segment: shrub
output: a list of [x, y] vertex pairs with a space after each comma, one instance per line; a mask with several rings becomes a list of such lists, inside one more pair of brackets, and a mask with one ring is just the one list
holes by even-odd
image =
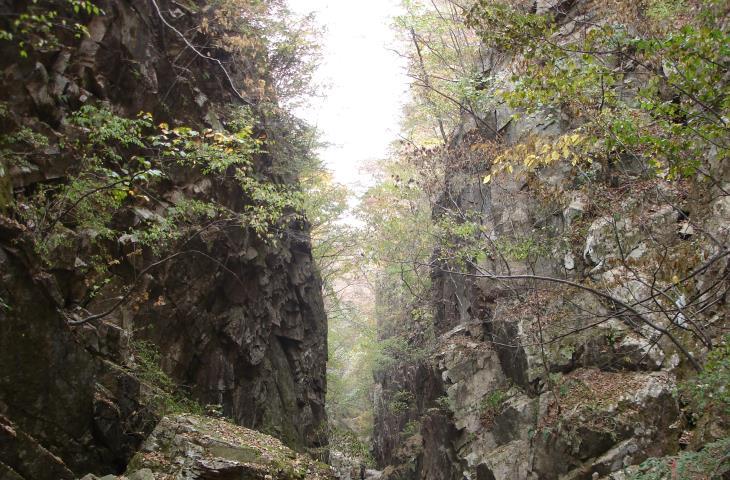
[[401, 436], [404, 440], [414, 436], [420, 432], [421, 424], [418, 420], [412, 420], [408, 422], [403, 428], [400, 433]]
[[703, 368], [698, 376], [684, 383], [680, 390], [689, 397], [691, 409], [697, 414], [705, 414], [710, 411], [726, 417], [730, 416], [730, 376], [730, 335], [726, 335], [722, 343], [711, 351]]
[[161, 415], [180, 413], [186, 413], [205, 414], [205, 408], [188, 396], [187, 392], [163, 371], [161, 367], [161, 355], [156, 345], [151, 342], [142, 340], [132, 342], [132, 349], [134, 356], [133, 372], [140, 380], [150, 386], [154, 392], [153, 397], [153, 408]]
[[638, 470], [628, 475], [627, 480], [662, 480], [666, 479], [701, 480], [707, 479], [711, 480], [725, 478], [730, 472], [730, 458], [728, 454], [730, 450], [730, 437], [708, 444], [700, 452], [686, 451], [676, 456], [653, 458], [649, 458], [640, 465]]
[[405, 413], [412, 407], [415, 400], [415, 396], [411, 392], [404, 390], [400, 390], [393, 395], [388, 405], [388, 410], [392, 413], [396, 415], [400, 415]]

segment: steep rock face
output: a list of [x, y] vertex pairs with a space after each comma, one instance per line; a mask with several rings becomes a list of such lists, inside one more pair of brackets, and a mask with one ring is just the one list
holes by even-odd
[[[478, 480], [623, 478], [621, 472], [647, 458], [677, 453], [686, 424], [674, 391], [690, 365], [674, 344], [665, 337], [656, 337], [651, 329], [610, 317], [611, 306], [589, 292], [569, 289], [560, 294], [547, 288], [536, 299], [525, 284], [516, 291], [501, 282], [465, 276], [447, 267], [434, 272], [435, 323], [439, 336], [423, 367], [442, 380], [443, 398], [408, 412], [409, 421], [417, 422], [415, 447], [395, 431], [392, 413], [376, 409], [375, 448], [404, 454], [383, 459], [384, 478], [409, 479], [469, 478]], [[612, 294], [626, 304], [651, 294], [644, 284], [619, 266], [622, 248], [633, 253], [633, 266], [651, 262], [650, 248], [640, 245], [647, 237], [680, 246], [669, 262], [682, 261], [681, 217], [666, 203], [654, 203], [649, 196], [628, 200], [623, 209], [622, 237], [637, 240], [617, 246], [610, 232], [614, 225], [603, 217], [588, 220], [578, 192], [568, 192], [562, 205], [541, 205], [542, 199], [520, 190], [522, 185], [508, 182], [486, 187], [478, 180], [461, 192], [469, 199], [475, 189], [491, 190], [482, 210], [486, 224], [495, 229], [512, 238], [512, 228], [528, 230], [535, 224], [556, 222], [558, 235], [571, 235], [570, 224], [580, 219], [587, 224], [582, 242], [565, 250], [559, 248], [532, 263], [511, 262], [511, 273], [577, 279], [586, 271], [597, 281], [613, 285]], [[376, 388], [384, 399], [393, 396], [395, 388], [417, 393], [428, 380], [408, 381], [411, 364], [406, 362], [391, 370]], [[711, 229], [718, 221], [715, 203], [690, 205], [691, 217], [704, 219], [703, 228]], [[725, 265], [703, 274], [700, 284], [709, 285], [722, 278]], [[426, 428], [434, 408], [446, 419], [445, 429]], [[570, 329], [575, 331], [541, 347], [539, 334], [554, 336]], [[704, 242], [702, 258], [710, 258], [718, 252], [712, 244]], [[680, 337], [694, 354], [702, 350], [695, 339]], [[417, 467], [436, 458], [441, 460], [434, 471]], [[541, 217], [541, 212], [560, 210], [560, 218]], [[656, 325], [667, 325], [666, 320], [647, 312]], [[546, 172], [547, 178], [565, 178], [566, 172]], [[491, 265], [484, 270], [500, 272], [500, 265]], [[709, 315], [726, 315], [720, 307]]]
[[418, 412], [425, 410], [429, 404], [442, 394], [443, 390], [440, 379], [426, 362], [414, 364], [398, 364], [378, 373], [376, 391], [374, 397], [374, 406], [376, 413], [376, 426], [373, 432], [379, 437], [375, 442], [375, 458], [380, 464], [387, 465], [395, 458], [400, 434], [409, 422], [418, 420]]
[[[64, 317], [58, 313], [60, 297], [57, 284], [50, 275], [40, 271], [32, 256], [22, 249], [25, 239], [19, 225], [3, 219], [0, 259], [3, 271], [0, 286], [5, 301], [13, 307], [1, 312], [0, 359], [0, 409], [7, 419], [5, 430], [9, 443], [5, 444], [0, 461], [21, 474], [37, 462], [37, 471], [47, 471], [51, 478], [72, 478], [71, 470], [78, 472], [87, 470], [119, 471], [156, 422], [155, 414], [144, 407], [147, 387], [126, 370], [107, 360], [101, 352], [85, 346], [75, 332], [66, 327]], [[102, 323], [92, 330], [95, 335], [105, 335], [102, 340], [122, 337], [121, 344], [108, 343], [104, 350], [122, 351], [125, 336], [119, 328], [113, 325]], [[62, 476], [43, 459], [53, 459], [52, 464], [59, 464], [66, 473]], [[35, 450], [46, 452], [44, 456], [36, 457]], [[44, 478], [29, 473], [26, 478]]]
[[133, 328], [144, 329], [143, 338], [151, 339], [163, 352], [163, 367], [183, 384], [192, 386], [193, 395], [204, 403], [223, 405], [223, 413], [243, 425], [263, 429], [294, 447], [302, 448], [316, 444], [315, 431], [324, 418], [324, 373], [326, 337], [325, 317], [320, 297], [319, 280], [314, 272], [308, 242], [295, 241], [278, 251], [253, 243], [245, 232], [238, 238], [235, 234], [221, 235], [204, 251], [224, 253], [226, 267], [237, 273], [240, 281], [211, 266], [207, 258], [191, 258], [172, 264], [158, 273], [148, 287], [152, 301], [129, 316]]
[[[706, 351], [699, 334], [693, 337], [680, 329], [688, 320], [680, 313], [670, 317], [645, 300], [656, 294], [658, 282], [671, 284], [665, 270], [688, 272], [698, 280], [687, 285], [681, 296], [673, 290], [671, 301], [681, 309], [687, 298], [698, 299], [726, 280], [728, 266], [725, 257], [728, 245], [727, 194], [693, 179], [675, 183], [645, 176], [629, 159], [609, 166], [593, 166], [586, 183], [569, 163], [556, 163], [522, 176], [503, 175], [484, 184], [489, 165], [454, 171], [446, 169], [442, 208], [468, 212], [493, 243], [510, 247], [488, 250], [468, 268], [443, 262], [432, 269], [435, 347], [426, 347], [428, 368], [443, 381], [444, 398], [407, 414], [421, 425], [416, 431], [417, 449], [384, 426], [391, 424], [393, 415], [376, 409], [375, 450], [409, 451], [407, 458], [384, 459], [384, 478], [403, 479], [467, 478], [481, 480], [623, 478], [647, 457], [672, 455], [686, 445], [691, 427], [674, 393], [693, 366], [686, 353], [700, 359]], [[515, 118], [505, 105], [482, 116], [503, 144], [511, 145], [526, 137], [551, 139], [572, 131], [581, 121], [559, 111]], [[698, 317], [708, 326], [727, 325], [727, 290], [720, 289]], [[407, 361], [390, 371], [387, 380], [379, 380], [382, 397], [387, 398], [408, 381], [411, 362]], [[454, 134], [453, 149], [496, 139], [492, 133], [481, 131], [479, 141], [470, 137], [480, 125], [467, 119], [461, 131]], [[432, 408], [442, 408], [452, 434], [424, 428]], [[591, 12], [592, 2], [553, 2], [563, 5], [573, 19]], [[728, 166], [716, 166], [711, 173], [723, 190], [730, 182]], [[436, 472], [409, 467], [435, 458], [444, 459]], [[691, 434], [708, 442], [723, 435], [721, 427], [712, 436], [701, 426]], [[586, 289], [543, 279], [563, 280], [600, 289], [608, 298]], [[489, 73], [509, 77], [509, 58]], [[490, 279], [484, 272], [507, 276], [527, 276], [517, 280]], [[523, 247], [526, 238], [536, 243], [510, 257], [510, 249]], [[628, 305], [635, 309], [629, 318], [618, 313]], [[719, 340], [723, 330], [710, 328], [708, 334]], [[415, 323], [415, 342], [426, 329]], [[671, 328], [675, 339], [658, 331]]]
[[[33, 192], [43, 184], [63, 182], [76, 160], [59, 145], [76, 134], [68, 116], [82, 105], [102, 102], [121, 117], [134, 117], [140, 111], [151, 112], [155, 120], [202, 129], [219, 129], [226, 120], [226, 109], [241, 102], [217, 62], [194, 53], [175, 29], [187, 31], [194, 42], [205, 44], [221, 33], [211, 21], [208, 30], [198, 27], [213, 14], [209, 6], [135, 1], [97, 2], [104, 15], [80, 17], [89, 34], [78, 39], [61, 35], [57, 46], [20, 59], [15, 43], [1, 43], [0, 62], [4, 133], [24, 127], [47, 136], [47, 145], [29, 153], [23, 166], [3, 164], [0, 173], [2, 196], [0, 236], [0, 412], [9, 422], [5, 432], [21, 444], [0, 452], [0, 465], [24, 478], [41, 478], [27, 471], [32, 453], [18, 456], [20, 449], [31, 448], [48, 453], [65, 473], [52, 478], [71, 478], [67, 472], [120, 473], [158, 419], [150, 404], [153, 388], [135, 377], [135, 341], [151, 341], [159, 351], [163, 369], [200, 403], [220, 405], [223, 414], [242, 425], [267, 431], [297, 450], [326, 444], [318, 429], [324, 420], [326, 324], [318, 274], [312, 262], [307, 224], [295, 222], [275, 245], [234, 222], [205, 226], [168, 261], [129, 235], [110, 239], [112, 279], [92, 294], [86, 260], [93, 255], [93, 232], [68, 229], [67, 242], [41, 263], [26, 227], [11, 218], [22, 205], [6, 201]], [[178, 169], [169, 181], [155, 187], [148, 204], [127, 209], [115, 219], [120, 230], [164, 217], [168, 208], [185, 199], [210, 199], [239, 212], [247, 201], [240, 187], [230, 179], [192, 169]], [[271, 152], [257, 156], [254, 166], [259, 175], [277, 183], [295, 182], [290, 176], [271, 173], [271, 167], [287, 161]], [[228, 73], [237, 84], [250, 85], [251, 67], [245, 61], [227, 63]], [[98, 320], [70, 328], [66, 321], [98, 313], [109, 313]], [[8, 19], [27, 6], [4, 2], [0, 9]], [[135, 294], [108, 311], [131, 284]], [[220, 49], [214, 53], [230, 61], [234, 54]], [[162, 260], [157, 267], [140, 275], [141, 268]]]

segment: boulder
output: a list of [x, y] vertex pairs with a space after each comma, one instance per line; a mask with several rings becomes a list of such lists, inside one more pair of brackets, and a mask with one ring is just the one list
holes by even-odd
[[220, 479], [273, 480], [336, 480], [332, 468], [314, 461], [305, 455], [296, 453], [283, 445], [279, 440], [259, 432], [235, 425], [223, 420], [193, 415], [165, 416], [144, 443], [140, 451], [132, 459], [124, 475], [100, 477], [88, 475], [81, 480], [197, 480]]

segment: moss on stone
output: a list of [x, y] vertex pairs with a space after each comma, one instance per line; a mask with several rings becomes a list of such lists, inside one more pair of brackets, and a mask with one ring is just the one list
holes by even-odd
[[154, 479], [169, 478], [170, 474], [177, 478], [210, 478], [225, 475], [254, 480], [277, 479], [282, 480], [333, 479], [330, 469], [302, 454], [294, 452], [277, 439], [263, 433], [232, 424], [223, 420], [194, 415], [179, 415], [163, 418], [138, 454], [130, 462], [126, 476], [145, 469], [151, 470]]

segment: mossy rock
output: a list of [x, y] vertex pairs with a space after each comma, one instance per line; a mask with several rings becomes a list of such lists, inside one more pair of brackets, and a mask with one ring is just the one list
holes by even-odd
[[194, 415], [178, 415], [163, 418], [130, 463], [126, 475], [127, 479], [138, 472], [151, 472], [150, 480], [179, 479], [231, 478], [246, 480], [274, 480], [335, 479], [330, 468], [288, 448], [275, 438], [219, 419]]

